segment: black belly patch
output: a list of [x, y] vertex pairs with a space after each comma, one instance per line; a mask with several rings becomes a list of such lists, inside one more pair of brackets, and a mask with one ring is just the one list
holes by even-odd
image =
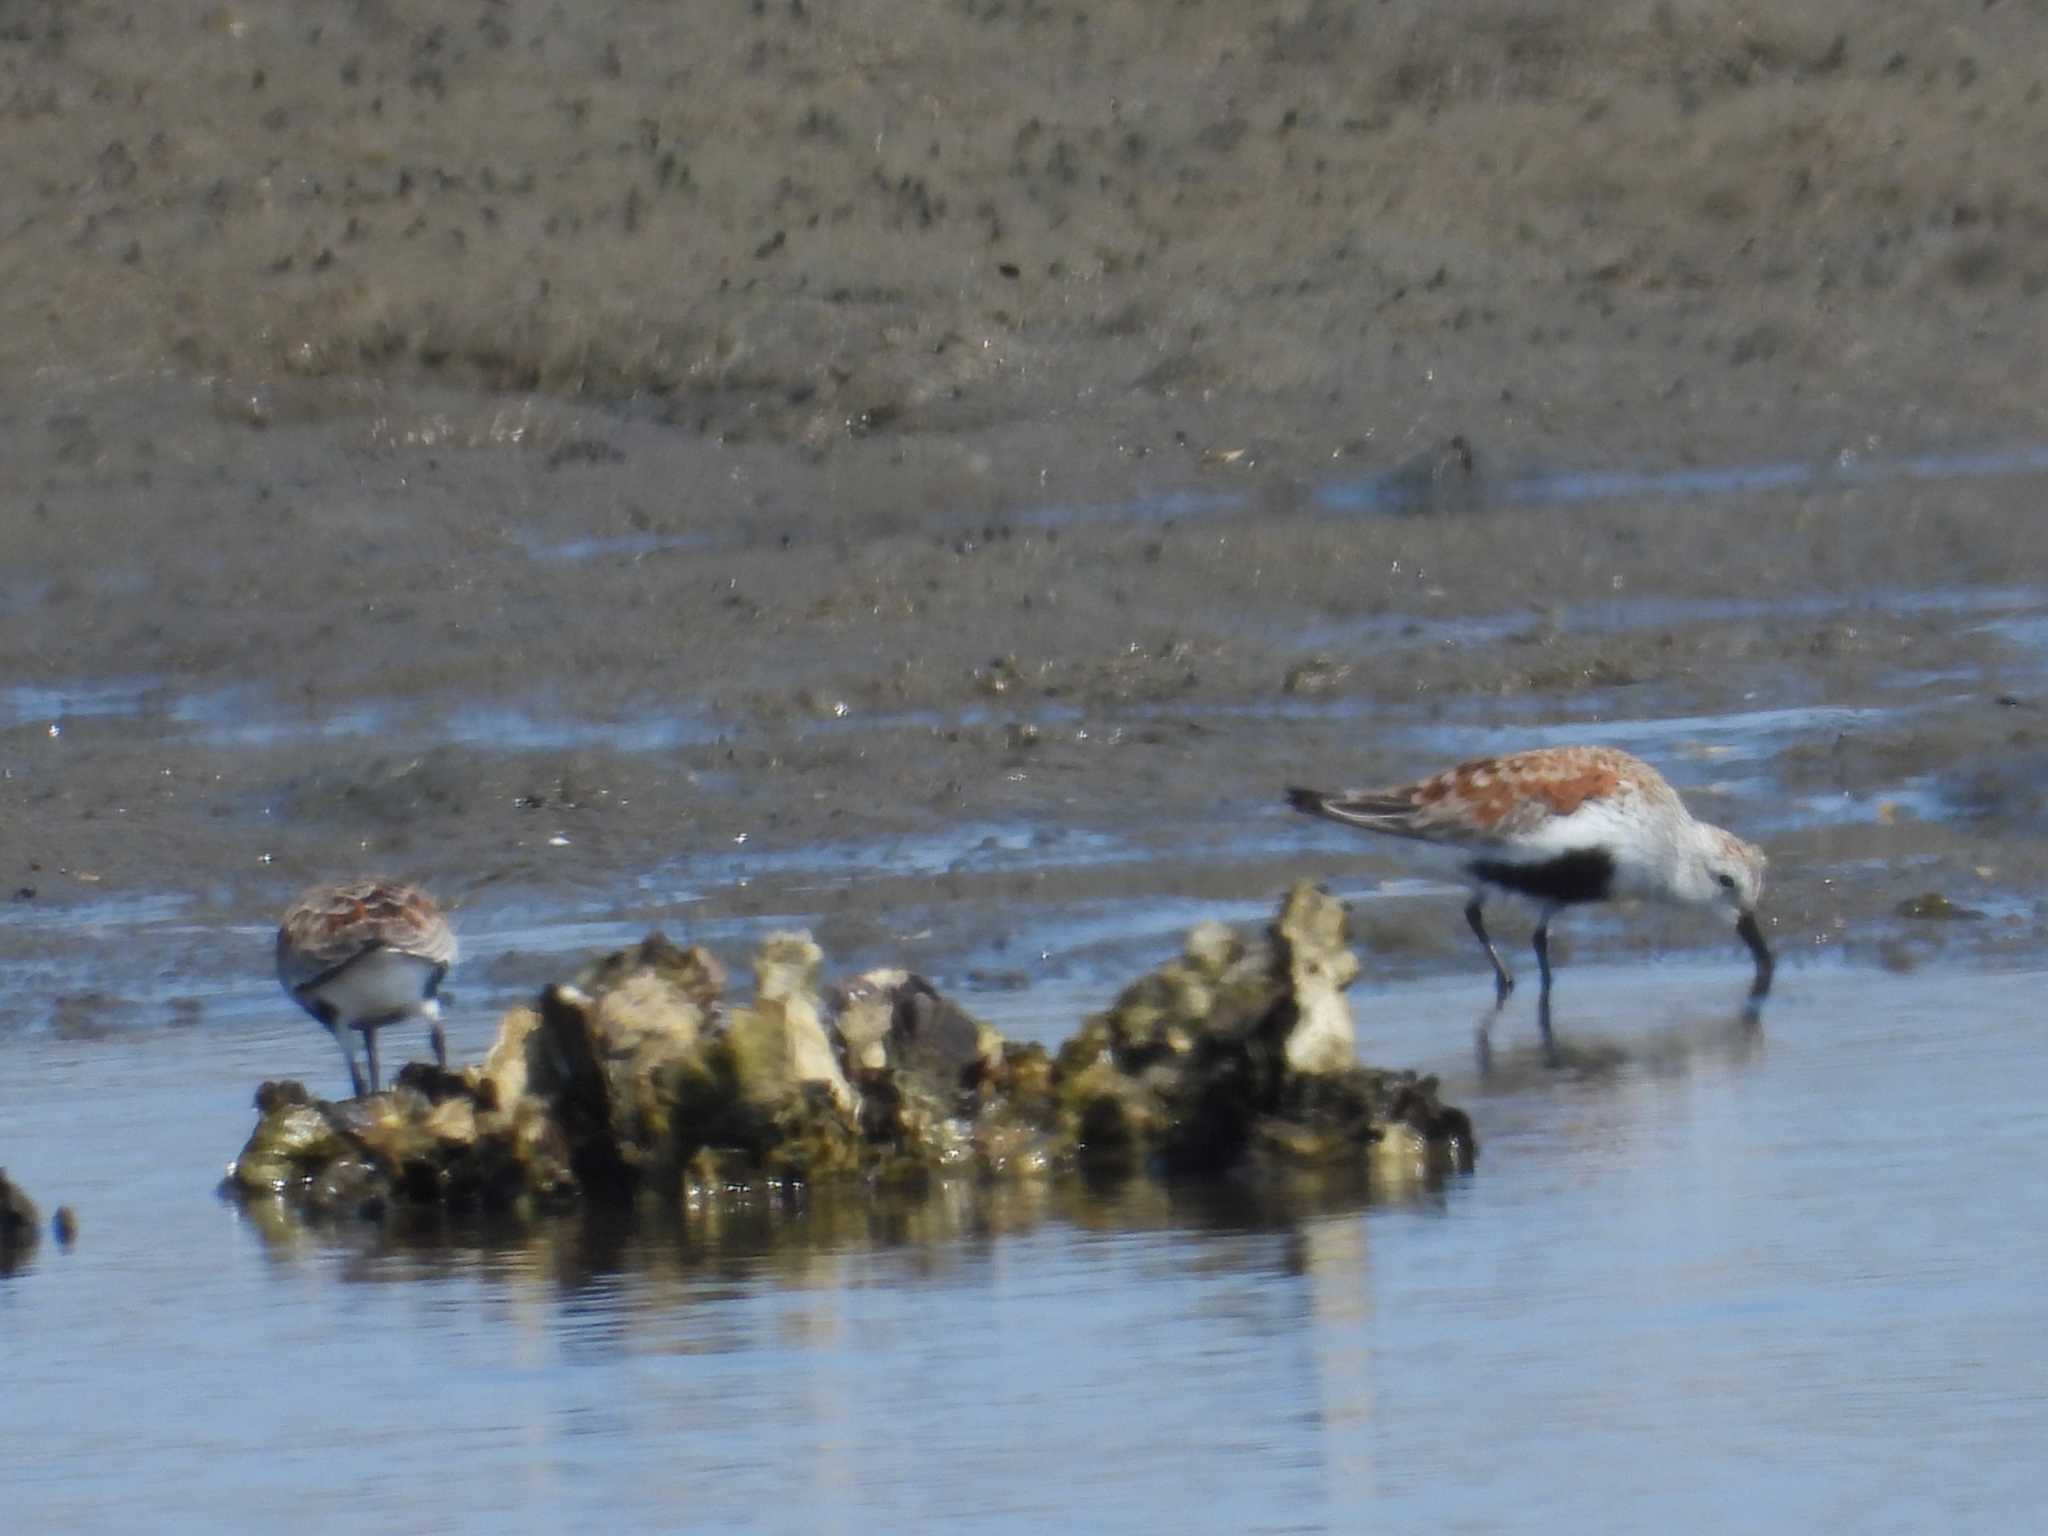
[[1613, 857], [1604, 849], [1577, 850], [1540, 863], [1519, 863], [1490, 860], [1475, 860], [1469, 868], [1475, 877], [1502, 888], [1549, 904], [1568, 905], [1606, 900], [1611, 893], [1615, 869]]

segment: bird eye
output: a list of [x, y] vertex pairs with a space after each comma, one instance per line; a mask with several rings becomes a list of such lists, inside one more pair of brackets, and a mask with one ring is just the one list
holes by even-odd
[[1722, 888], [1730, 890], [1735, 889], [1737, 882], [1734, 876], [1725, 872], [1715, 874], [1716, 881]]

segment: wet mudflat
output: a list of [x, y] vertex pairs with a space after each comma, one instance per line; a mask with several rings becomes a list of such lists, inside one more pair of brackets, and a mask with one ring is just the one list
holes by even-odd
[[1467, 1047], [1478, 989], [1464, 977], [1364, 991], [1366, 1053], [1439, 1067], [1486, 1129], [1481, 1169], [1408, 1204], [1374, 1207], [1344, 1188], [1172, 1190], [1145, 1182], [1038, 1199], [1016, 1190], [906, 1211], [862, 1202], [622, 1227], [570, 1216], [515, 1233], [474, 1227], [279, 1228], [205, 1194], [253, 1079], [308, 1043], [272, 1009], [229, 1007], [205, 1029], [144, 1029], [115, 1048], [41, 1031], [16, 1039], [1, 1106], [16, 1134], [15, 1172], [85, 1213], [81, 1241], [0, 1282], [10, 1387], [0, 1404], [11, 1507], [37, 1530], [269, 1523], [541, 1528], [600, 1499], [626, 1529], [793, 1529], [907, 1520], [1002, 1531], [1052, 1519], [1107, 1530], [1156, 1530], [1163, 1510], [1193, 1529], [1335, 1530], [1426, 1512], [1458, 1528], [1631, 1530], [1650, 1520], [1796, 1531], [1823, 1517], [1906, 1531], [1940, 1515], [2007, 1518], [2037, 1506], [2045, 1204], [2037, 1181], [2015, 1177], [2047, 1130], [2033, 1089], [2041, 974], [1942, 967], [1903, 979], [1835, 964], [1793, 973], [1760, 1036], [1716, 1004], [1720, 967], [1673, 965], [1574, 972], [1563, 1071], [1536, 1062], [1524, 1018], [1503, 1027], [1493, 1078], [1474, 1082]]

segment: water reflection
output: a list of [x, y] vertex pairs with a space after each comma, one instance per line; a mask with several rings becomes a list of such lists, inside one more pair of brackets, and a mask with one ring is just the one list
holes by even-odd
[[[628, 1488], [626, 1526], [738, 1530], [769, 1506], [777, 1529], [923, 1527], [1005, 1530], [1076, 1522], [1092, 1530], [1153, 1531], [1163, 1513], [1208, 1529], [1259, 1530], [1283, 1507], [1314, 1529], [1335, 1529], [1372, 1483], [1371, 1212], [1388, 1194], [1351, 1171], [1187, 1186], [1149, 1180], [942, 1186], [924, 1199], [851, 1190], [670, 1212], [564, 1214], [521, 1227], [416, 1215], [375, 1229], [307, 1232], [274, 1207], [251, 1209], [285, 1301], [307, 1282], [335, 1282], [376, 1299], [328, 1301], [324, 1313], [416, 1317], [400, 1348], [425, 1356], [406, 1375], [430, 1377], [436, 1440], [488, 1418], [492, 1434], [473, 1450], [469, 1477], [518, 1481], [541, 1510], [567, 1511], [596, 1484]], [[449, 1371], [480, 1357], [519, 1386], [483, 1406]], [[1453, 1183], [1399, 1192], [1402, 1211], [1443, 1211]]]
[[1141, 1177], [984, 1183], [942, 1179], [926, 1192], [849, 1187], [769, 1187], [668, 1208], [645, 1203], [633, 1210], [573, 1210], [531, 1218], [401, 1209], [380, 1223], [310, 1224], [280, 1196], [234, 1206], [272, 1261], [286, 1267], [338, 1257], [337, 1275], [350, 1283], [383, 1285], [474, 1274], [525, 1287], [541, 1284], [565, 1298], [631, 1281], [634, 1306], [657, 1310], [735, 1285], [828, 1290], [884, 1276], [892, 1285], [950, 1281], [990, 1261], [1004, 1243], [1050, 1232], [1060, 1240], [1130, 1242], [1151, 1234], [1190, 1240], [1203, 1250], [1198, 1264], [1231, 1263], [1230, 1238], [1273, 1234], [1298, 1240], [1315, 1223], [1358, 1216], [1375, 1205], [1441, 1210], [1448, 1188], [1462, 1176], [1420, 1172], [1411, 1180], [1364, 1168], [1260, 1171], [1221, 1181], [1182, 1183]]
[[1518, 1095], [1570, 1086], [1618, 1085], [1624, 1077], [1675, 1078], [1703, 1069], [1725, 1071], [1751, 1066], [1765, 1049], [1768, 1002], [1760, 1013], [1745, 1006], [1730, 1010], [1698, 1009], [1662, 1023], [1608, 1035], [1603, 1027], [1579, 1031], [1561, 1019], [1549, 1044], [1532, 1037], [1503, 1045], [1498, 1037], [1508, 1032], [1487, 1014], [1475, 1031], [1476, 1092], [1495, 1095]]

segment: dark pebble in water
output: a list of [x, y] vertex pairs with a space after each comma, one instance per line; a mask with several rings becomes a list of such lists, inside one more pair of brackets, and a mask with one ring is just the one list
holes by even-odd
[[77, 1234], [77, 1222], [75, 1214], [69, 1206], [59, 1206], [52, 1217], [52, 1228], [53, 1236], [60, 1246], [68, 1249], [75, 1241]]
[[1982, 919], [1985, 915], [1981, 910], [1960, 906], [1939, 892], [1927, 892], [1900, 902], [1896, 909], [1897, 915], [1907, 918], [1943, 921], [1974, 920]]

